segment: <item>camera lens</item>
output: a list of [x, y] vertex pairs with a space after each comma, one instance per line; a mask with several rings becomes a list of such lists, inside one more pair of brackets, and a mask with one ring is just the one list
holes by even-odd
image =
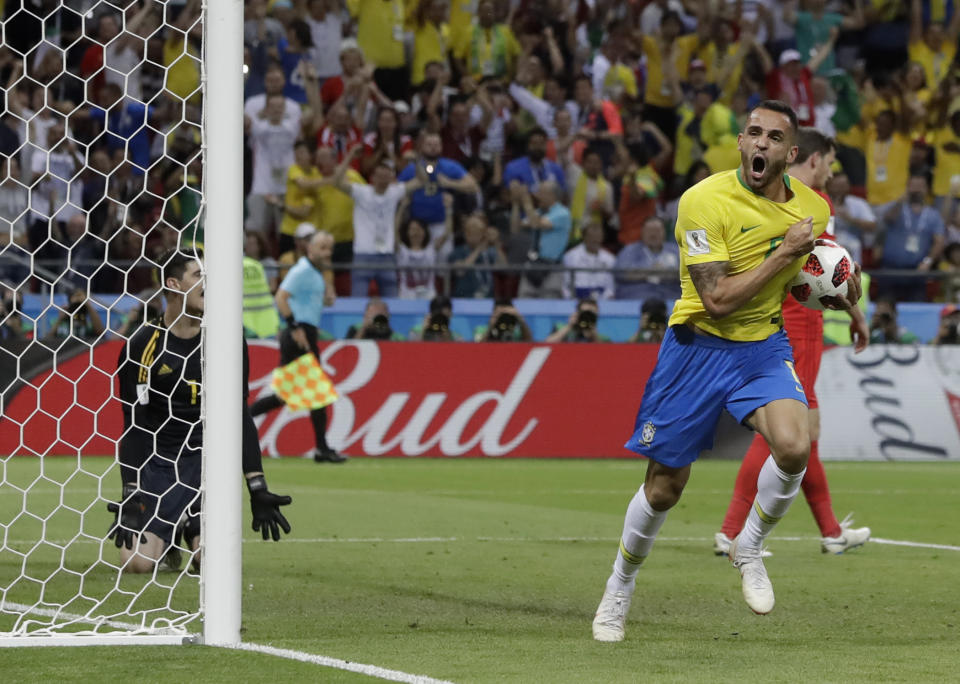
[[584, 310], [579, 313], [577, 321], [578, 326], [582, 328], [590, 327], [596, 324], [598, 319], [595, 312], [588, 310]]

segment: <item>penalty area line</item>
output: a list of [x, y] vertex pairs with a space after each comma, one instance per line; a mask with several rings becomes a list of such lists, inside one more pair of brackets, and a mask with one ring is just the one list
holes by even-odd
[[418, 675], [367, 664], [353, 662], [335, 658], [260, 644], [243, 642], [239, 644], [228, 644], [222, 646], [229, 649], [252, 652], [353, 672], [389, 681], [401, 682], [407, 684], [454, 684], [447, 680], [442, 680], [423, 675]]

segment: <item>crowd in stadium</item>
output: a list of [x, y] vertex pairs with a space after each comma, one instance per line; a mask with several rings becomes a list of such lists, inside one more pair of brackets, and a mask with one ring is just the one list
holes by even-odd
[[[903, 301], [954, 301], [960, 291], [960, 66], [957, 54], [960, 14], [954, 0], [633, 0], [248, 0], [245, 4], [245, 254], [263, 264], [272, 289], [317, 228], [333, 234], [337, 295], [431, 298], [435, 296], [672, 299], [679, 295], [677, 247], [672, 237], [678, 198], [692, 183], [738, 164], [737, 135], [752, 104], [776, 97], [793, 106], [801, 122], [836, 139], [838, 160], [827, 189], [836, 213], [835, 236], [875, 278], [872, 293]], [[0, 82], [6, 85], [6, 108], [0, 127], [0, 214], [8, 223], [0, 265], [5, 283], [68, 282], [86, 291], [138, 293], [153, 286], [150, 259], [179, 241], [202, 240], [200, 201], [201, 42], [200, 1], [128, 1], [125, 11], [89, 0], [70, 10], [48, 0], [8, 0], [4, 13], [6, 43], [0, 50]], [[424, 177], [413, 192], [393, 192], [394, 184]], [[366, 183], [372, 191], [348, 191]]]

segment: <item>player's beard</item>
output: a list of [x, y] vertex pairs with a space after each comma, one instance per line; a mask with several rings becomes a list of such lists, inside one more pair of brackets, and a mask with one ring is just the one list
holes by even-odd
[[[786, 166], [786, 159], [776, 159], [753, 153], [749, 154], [745, 151], [741, 153], [742, 173], [745, 183], [755, 192], [760, 193], [772, 183], [776, 182], [783, 177]], [[754, 172], [757, 167], [756, 159], [762, 159], [762, 168], [761, 175], [755, 176]]]

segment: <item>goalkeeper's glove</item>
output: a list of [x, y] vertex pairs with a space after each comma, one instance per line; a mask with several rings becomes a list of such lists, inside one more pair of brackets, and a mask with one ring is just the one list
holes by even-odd
[[250, 495], [252, 518], [252, 530], [261, 532], [263, 540], [267, 540], [272, 536], [274, 541], [280, 541], [280, 528], [288, 535], [292, 529], [278, 507], [288, 505], [293, 501], [290, 496], [272, 494], [267, 488], [267, 484], [263, 475], [258, 475], [247, 479], [247, 485]]
[[122, 502], [108, 502], [107, 511], [114, 513], [115, 517], [108, 533], [108, 538], [113, 539], [117, 548], [125, 547], [133, 550], [136, 535], [140, 535], [140, 542], [146, 542], [142, 531], [146, 524], [146, 507], [137, 491], [136, 484], [124, 484]]

